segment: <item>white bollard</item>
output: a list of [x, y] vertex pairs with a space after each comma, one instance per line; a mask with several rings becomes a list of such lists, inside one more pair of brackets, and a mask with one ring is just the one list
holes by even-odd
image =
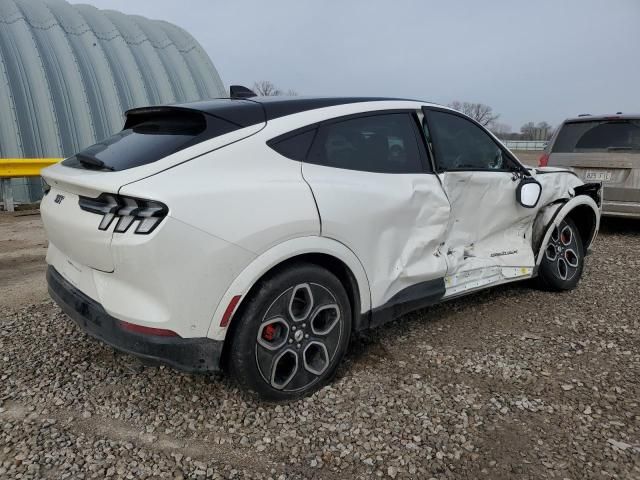
[[13, 196], [11, 178], [0, 178], [0, 189], [2, 192], [2, 198], [4, 205], [5, 211], [12, 212], [15, 210]]

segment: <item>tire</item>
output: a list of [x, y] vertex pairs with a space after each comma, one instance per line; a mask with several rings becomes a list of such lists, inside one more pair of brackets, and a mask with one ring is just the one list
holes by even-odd
[[352, 319], [350, 303], [344, 287], [334, 274], [314, 264], [301, 263], [289, 266], [260, 281], [243, 307], [238, 317], [233, 320], [233, 329], [226, 362], [227, 370], [243, 389], [267, 401], [283, 401], [301, 398], [309, 395], [323, 386], [333, 378], [349, 344]]
[[577, 286], [582, 274], [584, 266], [584, 249], [580, 234], [574, 222], [566, 217], [553, 231], [541, 263], [538, 274], [538, 283], [541, 288], [552, 291], [564, 291], [573, 289]]

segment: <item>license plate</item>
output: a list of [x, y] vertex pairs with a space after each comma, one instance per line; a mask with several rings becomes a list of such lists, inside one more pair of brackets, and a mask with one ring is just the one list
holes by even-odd
[[604, 170], [587, 170], [585, 174], [585, 180], [596, 181], [606, 182], [611, 181], [612, 177], [612, 172]]

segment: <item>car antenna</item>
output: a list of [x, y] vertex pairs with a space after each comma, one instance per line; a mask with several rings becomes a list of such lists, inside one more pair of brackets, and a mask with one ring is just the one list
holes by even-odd
[[250, 89], [246, 87], [239, 85], [230, 85], [230, 99], [239, 99], [255, 97], [258, 95]]

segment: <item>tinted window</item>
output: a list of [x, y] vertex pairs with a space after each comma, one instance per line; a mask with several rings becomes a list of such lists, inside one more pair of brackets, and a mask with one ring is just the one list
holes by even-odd
[[268, 142], [268, 145], [280, 154], [293, 160], [304, 161], [310, 148], [314, 138], [316, 130], [315, 129], [280, 140], [272, 141]]
[[205, 115], [201, 113], [176, 111], [169, 113], [144, 114], [127, 119], [125, 129], [87, 148], [64, 161], [65, 165], [78, 168], [99, 168], [101, 162], [107, 170], [123, 170], [151, 163], [197, 143], [236, 130], [241, 127], [217, 117]]
[[422, 164], [412, 117], [408, 114], [399, 113], [363, 117], [327, 124], [320, 127], [307, 162], [333, 167], [381, 173], [423, 173]]
[[597, 151], [595, 152], [620, 151], [640, 152], [640, 120], [614, 120], [612, 121], [593, 121], [569, 123], [565, 124], [560, 131], [551, 152], [564, 153]]
[[509, 168], [509, 162], [507, 158], [503, 157], [501, 148], [485, 131], [467, 119], [456, 115], [438, 111], [429, 111], [428, 116], [429, 124], [434, 143], [436, 163], [441, 170], [500, 170]]

